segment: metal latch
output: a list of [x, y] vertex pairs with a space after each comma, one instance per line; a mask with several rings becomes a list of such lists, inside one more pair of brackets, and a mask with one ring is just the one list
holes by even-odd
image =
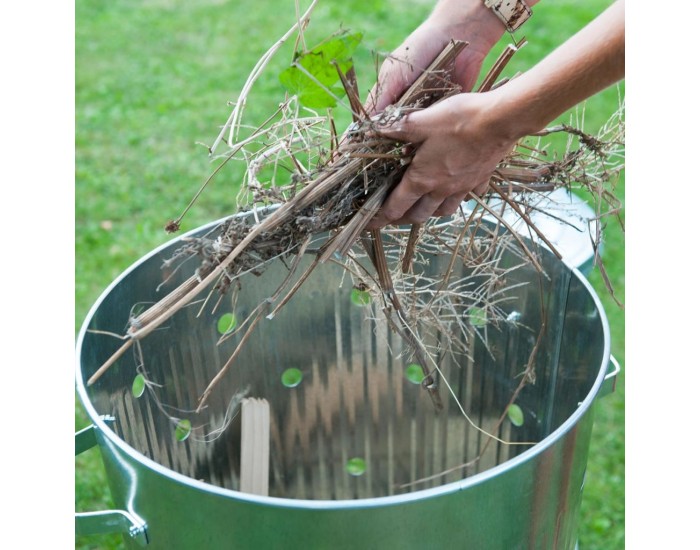
[[[148, 542], [146, 522], [133, 513], [122, 510], [104, 510], [102, 511], [75, 513], [75, 535], [82, 535], [120, 533], [127, 534], [141, 546], [146, 546]], [[93, 424], [81, 430], [75, 434], [75, 452], [76, 456], [97, 445], [96, 426]], [[102, 420], [108, 423], [114, 421], [114, 417], [103, 415]]]
[[609, 359], [609, 364], [608, 371], [603, 380], [602, 384], [598, 393], [598, 397], [602, 397], [614, 392], [616, 387], [617, 377], [621, 370], [619, 362], [611, 355]]

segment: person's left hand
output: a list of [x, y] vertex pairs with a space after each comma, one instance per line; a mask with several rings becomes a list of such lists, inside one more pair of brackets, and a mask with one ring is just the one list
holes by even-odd
[[466, 92], [471, 91], [481, 70], [483, 60], [504, 33], [505, 29], [501, 21], [483, 4], [483, 0], [445, 0], [439, 2], [429, 17], [404, 40], [402, 44], [393, 51], [382, 64], [377, 81], [365, 103], [366, 110], [371, 114], [380, 113], [389, 105], [394, 103], [452, 40], [462, 40], [469, 43], [456, 59], [452, 71], [451, 79]]

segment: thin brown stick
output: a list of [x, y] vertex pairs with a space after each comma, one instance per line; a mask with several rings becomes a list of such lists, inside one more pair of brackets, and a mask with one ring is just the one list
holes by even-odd
[[402, 260], [402, 272], [407, 273], [410, 271], [412, 263], [416, 245], [418, 241], [423, 224], [417, 223], [419, 224], [412, 224], [406, 246]]
[[380, 230], [372, 229], [369, 243], [368, 252], [377, 272], [380, 286], [386, 299], [391, 305], [399, 320], [404, 340], [408, 343], [414, 355], [424, 374], [423, 387], [427, 389], [436, 411], [442, 410], [444, 406], [439, 393], [435, 379], [426, 360], [423, 347], [411, 329], [401, 303], [394, 289], [391, 275], [389, 271]]
[[341, 256], [345, 256], [355, 242], [366, 226], [376, 214], [384, 201], [392, 181], [386, 180], [376, 189], [370, 198], [366, 200], [360, 209], [354, 214], [352, 219], [334, 236], [324, 246], [320, 258], [321, 263], [327, 261], [333, 254], [337, 253]]
[[490, 184], [489, 187], [497, 193], [501, 198], [505, 202], [510, 206], [525, 223], [548, 247], [555, 256], [561, 261], [562, 256], [556, 248], [542, 232], [525, 212], [520, 208], [518, 204], [514, 201], [498, 186]]
[[542, 272], [543, 270], [539, 262], [532, 253], [522, 239], [516, 230], [497, 213], [482, 200], [479, 196], [470, 191], [469, 196], [474, 200], [485, 210], [490, 214], [511, 233], [530, 260], [532, 264], [538, 271]]
[[287, 294], [278, 304], [275, 308], [267, 317], [268, 319], [272, 319], [287, 303], [304, 283], [316, 267], [319, 262], [319, 258], [317, 256], [295, 283]]
[[520, 48], [526, 44], [525, 39], [521, 39], [517, 44], [508, 44], [505, 50], [500, 55], [485, 77], [481, 85], [478, 87], [477, 92], [480, 93], [491, 90], [496, 80], [500, 75], [509, 61]]
[[336, 69], [349, 101], [354, 122], [361, 122], [370, 118], [359, 98], [359, 93], [356, 75], [354, 70], [354, 66], [351, 67], [347, 74], [343, 73], [338, 63], [334, 59], [332, 62]]
[[200, 397], [198, 403], [195, 413], [200, 413], [212, 391], [225, 375], [233, 364], [245, 344], [251, 335], [258, 323], [264, 316], [270, 304], [264, 303], [257, 313], [256, 317], [252, 322], [250, 326], [243, 336], [232, 354], [222, 368], [218, 371], [217, 375], [213, 378], [205, 390]]
[[87, 386], [90, 386], [96, 382], [126, 351], [130, 348], [134, 341], [130, 339], [125, 342], [94, 374], [89, 378], [87, 382]]
[[[426, 107], [431, 103], [437, 98], [426, 97], [426, 91], [431, 90], [440, 90], [444, 95], [445, 89], [445, 78], [444, 74], [454, 65], [456, 58], [469, 43], [462, 41], [452, 40], [418, 78], [414, 82], [402, 96], [400, 100], [396, 103], [396, 107], [401, 107], [418, 104], [422, 107]], [[462, 91], [453, 83], [451, 83], [454, 92]], [[442, 82], [443, 86], [437, 84]]]

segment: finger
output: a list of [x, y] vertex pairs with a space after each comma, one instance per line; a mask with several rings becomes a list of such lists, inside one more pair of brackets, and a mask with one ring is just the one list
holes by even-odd
[[490, 180], [490, 176], [489, 176], [481, 183], [474, 187], [473, 192], [475, 194], [479, 196], [483, 195], [488, 191]]
[[423, 142], [427, 138], [426, 129], [427, 125], [423, 124], [423, 110], [404, 114], [390, 124], [383, 126], [377, 126], [377, 132], [382, 136], [404, 142], [409, 142], [417, 145]]
[[445, 44], [431, 32], [419, 27], [405, 39], [403, 43], [390, 54], [382, 63], [376, 83], [371, 92], [365, 107], [369, 114], [376, 114], [381, 112], [388, 106], [395, 103], [441, 50]]
[[433, 215], [436, 216], [449, 216], [455, 213], [463, 202], [464, 202], [465, 198], [463, 193], [457, 193], [445, 199], [439, 207], [435, 211]]
[[[399, 184], [395, 187], [385, 201], [380, 210], [380, 214], [391, 224], [400, 219], [425, 195], [433, 191], [426, 183], [416, 179], [417, 171], [410, 165]], [[425, 205], [418, 211], [421, 212], [429, 206]], [[440, 202], [434, 206], [433, 210], [438, 207]]]
[[420, 199], [413, 204], [401, 217], [393, 222], [395, 224], [413, 224], [424, 223], [430, 218], [436, 215], [437, 210], [441, 207], [442, 203], [444, 202], [442, 198], [435, 198], [430, 195], [423, 195]]
[[394, 189], [385, 201], [375, 216], [367, 226], [367, 229], [378, 229], [388, 225], [397, 223], [407, 210], [411, 208], [415, 202], [422, 198], [419, 193], [410, 193], [403, 190], [402, 187], [404, 179]]
[[377, 214], [368, 227], [370, 229], [380, 228], [390, 224], [405, 223], [419, 223], [429, 218], [444, 200], [429, 182], [416, 179], [418, 172], [409, 166], [400, 183], [395, 187], [387, 198]]
[[423, 223], [432, 217], [452, 216], [459, 208], [465, 199], [462, 193], [458, 193], [444, 199], [441, 203], [439, 198], [432, 201], [429, 199], [430, 195], [425, 195], [418, 201], [398, 220], [392, 223], [398, 224], [409, 223]]
[[382, 112], [389, 105], [395, 103], [416, 78], [418, 74], [417, 70], [409, 60], [401, 60], [400, 55], [397, 50], [385, 59], [380, 69], [377, 80], [370, 93], [365, 103], [365, 108], [370, 115]]
[[453, 215], [459, 208], [465, 200], [463, 193], [457, 193], [443, 200], [437, 199], [431, 200], [429, 195], [425, 195], [413, 204], [399, 219], [389, 220], [381, 211], [366, 228], [370, 229], [377, 229], [390, 224], [398, 225], [405, 224], [423, 223], [431, 217], [440, 217]]

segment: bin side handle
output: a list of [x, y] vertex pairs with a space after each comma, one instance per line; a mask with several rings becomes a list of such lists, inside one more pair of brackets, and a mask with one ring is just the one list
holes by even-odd
[[[122, 510], [105, 510], [93, 512], [75, 513], [75, 534], [80, 536], [85, 535], [117, 533], [127, 534], [141, 546], [146, 546], [148, 543], [146, 523], [136, 515]], [[76, 456], [97, 445], [96, 428], [94, 424], [81, 430], [75, 434], [75, 452]], [[101, 418], [106, 422], [114, 422], [114, 417], [105, 416]]]
[[617, 376], [620, 372], [621, 368], [619, 363], [614, 356], [610, 355], [609, 362], [608, 371], [605, 376], [602, 384], [598, 393], [598, 397], [603, 397], [615, 391]]
[[118, 533], [127, 534], [133, 539], [138, 542], [140, 546], [146, 546], [148, 543], [146, 531], [146, 524], [135, 516], [123, 510], [102, 510], [104, 511], [77, 513], [75, 515], [75, 534], [80, 536], [87, 535]]

